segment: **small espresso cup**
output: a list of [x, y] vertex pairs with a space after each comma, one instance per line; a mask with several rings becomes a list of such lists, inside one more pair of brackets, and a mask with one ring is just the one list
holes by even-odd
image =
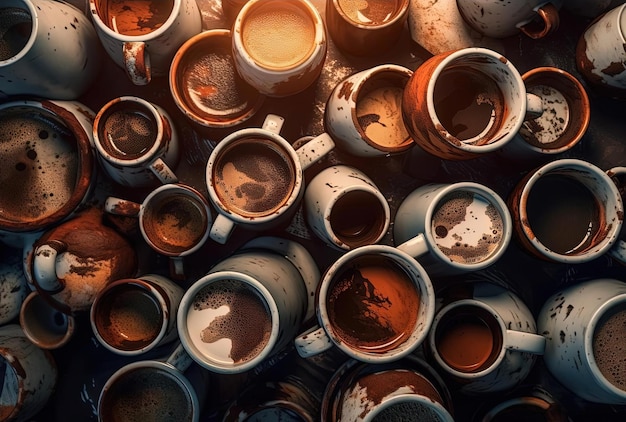
[[176, 183], [178, 179], [172, 170], [178, 163], [180, 152], [178, 135], [173, 120], [163, 108], [138, 97], [130, 96], [123, 96], [111, 100], [101, 108], [95, 118], [93, 128], [93, 136], [100, 163], [103, 169], [110, 178], [119, 184], [130, 187], [140, 187], [153, 186], [159, 183]]
[[170, 257], [170, 274], [172, 278], [180, 279], [185, 277], [183, 265], [183, 258], [199, 250], [209, 237], [209, 231], [212, 221], [210, 205], [200, 192], [190, 186], [182, 184], [166, 184], [152, 191], [141, 204], [114, 197], [108, 197], [105, 202], [105, 211], [112, 214], [139, 217], [139, 229], [144, 239], [151, 248], [161, 254]]
[[358, 169], [344, 165], [335, 165], [321, 171], [308, 182], [303, 200], [306, 219], [313, 232], [328, 244], [338, 249], [345, 250], [364, 245], [378, 243], [386, 233], [390, 224], [390, 209], [386, 198], [370, 178]]
[[92, 330], [99, 343], [114, 353], [127, 356], [136, 356], [177, 339], [176, 320], [176, 314], [184, 291], [182, 287], [165, 277], [155, 274], [147, 274], [136, 278], [118, 280], [109, 284], [98, 293], [90, 309], [90, 322]]
[[565, 152], [576, 146], [583, 137], [588, 127], [590, 119], [590, 102], [587, 94], [581, 82], [568, 72], [555, 67], [539, 67], [529, 71], [522, 75], [527, 91], [541, 98], [544, 111], [540, 116], [524, 121], [519, 133], [502, 150], [503, 154], [514, 159], [544, 157], [548, 157]]
[[177, 50], [184, 42], [202, 31], [202, 17], [196, 0], [169, 0], [145, 2], [139, 2], [128, 0], [89, 0], [91, 14], [97, 34], [106, 52], [115, 63], [125, 70], [134, 85], [146, 85], [151, 81], [153, 76], [167, 76], [171, 61]]
[[543, 359], [547, 368], [558, 381], [577, 396], [590, 402], [621, 405], [626, 404], [626, 369], [623, 346], [626, 339], [624, 328], [626, 317], [626, 283], [615, 279], [595, 279], [572, 284], [557, 292], [547, 299], [537, 317], [538, 329], [546, 338], [546, 349]]
[[362, 56], [379, 54], [394, 46], [405, 27], [409, 10], [409, 0], [372, 0], [363, 2], [348, 0], [326, 0], [326, 22], [329, 34], [337, 47], [344, 52], [354, 55]]
[[206, 182], [210, 200], [218, 212], [216, 219], [211, 228], [210, 237], [217, 242], [222, 244], [226, 243], [236, 225], [258, 231], [277, 227], [289, 221], [293, 217], [304, 194], [304, 170], [332, 150], [335, 145], [330, 136], [324, 133], [313, 138], [296, 150], [289, 142], [279, 135], [284, 119], [279, 116], [271, 114], [266, 117], [262, 128], [245, 128], [232, 133], [219, 142], [209, 157], [206, 169]]
[[563, 0], [519, 0], [508, 2], [497, 0], [456, 0], [459, 11], [467, 23], [477, 31], [489, 37], [498, 38], [505, 38], [521, 32], [534, 39], [542, 38], [554, 32], [560, 25], [559, 10], [562, 4], [568, 2]]
[[45, 296], [33, 290], [25, 299], [22, 303], [19, 314], [19, 322], [24, 334], [29, 340], [39, 348], [48, 350], [57, 349], [67, 344], [73, 336], [76, 328], [76, 322], [74, 316], [63, 312], [47, 301]]
[[401, 109], [403, 92], [413, 72], [409, 69], [395, 64], [382, 64], [350, 75], [338, 84], [331, 93], [327, 101], [324, 112], [324, 121], [325, 129], [331, 136], [339, 148], [355, 156], [368, 157], [378, 157], [405, 152], [415, 144], [404, 123]]
[[[266, 245], [259, 244], [258, 239], [247, 244], [233, 255], [216, 264], [206, 275], [195, 282], [185, 292], [178, 313], [178, 328], [180, 340], [187, 351], [196, 362], [210, 371], [223, 374], [235, 374], [251, 370], [283, 350], [291, 343], [311, 309], [310, 299], [314, 294], [316, 286], [306, 280], [312, 276], [319, 280], [319, 273], [314, 265], [301, 265], [302, 261], [311, 263], [312, 258], [306, 249], [297, 243], [277, 238], [270, 238]], [[275, 244], [285, 245], [285, 250], [277, 250]]]
[[524, 249], [534, 256], [550, 261], [573, 264], [587, 262], [607, 253], [622, 262], [626, 262], [626, 241], [619, 238], [623, 222], [624, 209], [623, 200], [616, 184], [610, 176], [626, 175], [626, 167], [618, 167], [605, 172], [589, 162], [577, 159], [559, 159], [551, 162], [531, 171], [518, 182], [509, 196], [508, 201], [514, 223], [514, 233], [517, 240]]
[[402, 105], [403, 118], [409, 133], [416, 143], [426, 151], [442, 159], [461, 160], [476, 158], [504, 147], [517, 134], [525, 120], [543, 113], [541, 98], [527, 92], [521, 76], [513, 64], [498, 52], [480, 47], [469, 47], [438, 54], [428, 59], [415, 70], [404, 90]]
[[430, 278], [421, 265], [413, 258], [422, 252], [410, 241], [396, 248], [386, 245], [366, 245], [351, 250], [343, 255], [328, 268], [321, 279], [316, 297], [317, 325], [299, 335], [295, 340], [296, 349], [300, 356], [307, 358], [321, 353], [335, 346], [351, 358], [368, 363], [383, 363], [398, 360], [414, 351], [426, 337], [434, 316], [435, 298]]
[[410, 192], [399, 205], [394, 219], [393, 228], [394, 242], [398, 244], [408, 241], [413, 237], [422, 234], [425, 251], [419, 260], [431, 275], [449, 275], [483, 269], [495, 263], [505, 252], [511, 240], [512, 234], [512, 219], [506, 204], [497, 193], [486, 186], [472, 182], [459, 182], [451, 184], [426, 184]]
[[234, 23], [232, 31], [232, 40], [233, 56], [236, 68], [242, 79], [263, 94], [275, 97], [285, 97], [301, 92], [313, 84], [321, 74], [326, 57], [327, 45], [325, 24], [316, 7], [308, 0], [294, 0], [286, 2], [281, 0], [250, 0], [240, 10]]
[[109, 377], [100, 393], [97, 406], [98, 422], [113, 422], [125, 420], [141, 420], [148, 421], [161, 420], [198, 422], [200, 418], [201, 401], [193, 385], [184, 373], [191, 365], [193, 361], [179, 344], [178, 346], [165, 361], [155, 360], [145, 360], [137, 361], [127, 364], [119, 369]]
[[[531, 371], [538, 356], [543, 354], [545, 346], [545, 338], [537, 334], [535, 319], [531, 312], [517, 295], [497, 285], [486, 282], [472, 283], [471, 293], [465, 296], [460, 295], [437, 310], [428, 338], [427, 353], [446, 376], [463, 392], [473, 394], [491, 393], [510, 389], [524, 381]], [[446, 302], [446, 292], [440, 294]]]

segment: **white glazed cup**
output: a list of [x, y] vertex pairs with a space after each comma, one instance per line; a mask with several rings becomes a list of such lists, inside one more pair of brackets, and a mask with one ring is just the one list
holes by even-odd
[[[59, 100], [75, 100], [88, 90], [97, 77], [102, 60], [102, 50], [95, 30], [91, 22], [82, 11], [68, 3], [49, 0], [4, 0], [0, 14], [5, 22], [15, 22], [2, 29], [3, 35], [7, 40], [19, 36], [12, 47], [9, 42], [11, 55], [0, 57], [0, 93], [8, 96], [17, 95], [32, 95]], [[30, 27], [28, 37], [24, 37], [23, 30]]]
[[534, 39], [542, 38], [556, 31], [559, 25], [559, 10], [564, 0], [519, 0], [512, 2], [504, 2], [496, 0], [456, 0], [459, 11], [468, 24], [484, 35], [495, 38], [505, 38], [521, 32]]
[[[105, 211], [112, 214], [133, 217], [137, 217], [139, 221], [139, 227], [143, 238], [152, 249], [159, 253], [170, 257], [170, 274], [172, 278], [179, 279], [185, 278], [183, 263], [183, 258], [199, 250], [209, 237], [209, 229], [213, 221], [209, 203], [200, 192], [188, 185], [178, 183], [163, 185], [150, 192], [141, 204], [115, 197], [108, 197], [104, 205]], [[152, 215], [155, 207], [167, 200], [174, 200], [180, 196], [187, 197], [194, 212], [200, 214], [203, 221], [199, 222], [194, 219], [183, 226], [177, 226], [177, 230], [188, 232], [185, 237], [194, 236], [193, 242], [183, 246], [175, 244], [176, 240], [181, 238], [181, 234], [171, 236], [167, 239], [160, 238], [158, 233], [152, 233], [150, 227], [159, 216]], [[174, 214], [169, 214], [167, 218], [179, 218]]]
[[335, 165], [321, 171], [308, 182], [303, 200], [306, 219], [309, 225], [315, 234], [331, 246], [341, 250], [346, 250], [368, 244], [374, 244], [381, 240], [388, 230], [390, 222], [390, 210], [387, 200], [375, 184], [366, 174], [355, 168], [344, 165]]
[[[213, 372], [225, 374], [235, 374], [251, 370], [285, 349], [293, 340], [303, 322], [311, 313], [312, 307], [310, 303], [316, 287], [310, 283], [310, 278], [320, 279], [316, 266], [298, 265], [303, 258], [305, 263], [313, 260], [302, 245], [271, 237], [268, 245], [261, 245], [254, 241], [245, 245], [233, 255], [219, 262], [203, 277], [192, 284], [184, 294], [178, 313], [178, 329], [181, 342], [193, 359], [201, 366]], [[232, 297], [227, 304], [223, 301], [212, 303], [202, 302], [202, 296], [207, 295], [207, 289], [218, 288], [228, 288], [235, 284], [242, 286], [235, 290], [240, 297]], [[251, 313], [253, 308], [246, 296], [253, 296], [262, 303], [267, 319]], [[209, 343], [204, 341], [200, 333], [208, 329], [216, 338]], [[260, 337], [258, 344], [251, 344], [250, 338], [241, 338], [241, 332]], [[231, 328], [225, 324], [235, 324], [238, 338], [230, 338]], [[286, 245], [282, 253], [274, 248], [277, 244]], [[268, 330], [264, 334], [254, 330]], [[232, 305], [239, 303], [239, 310]], [[223, 317], [228, 321], [218, 321]]]
[[[428, 184], [417, 188], [406, 196], [398, 207], [393, 224], [394, 243], [399, 244], [407, 241], [413, 237], [421, 234], [425, 249], [419, 260], [431, 275], [449, 275], [483, 269], [495, 263], [505, 252], [511, 240], [512, 234], [512, 219], [506, 204], [496, 192], [486, 186], [473, 182], [458, 182], [451, 184]], [[444, 221], [448, 232], [443, 234], [437, 232], [437, 227], [433, 227], [433, 219], [442, 203], [456, 195], [472, 197], [471, 203], [464, 203], [463, 218], [455, 219], [457, 226], [452, 226], [453, 221]], [[452, 227], [462, 228], [466, 235], [456, 232], [448, 237], [449, 231]], [[473, 245], [474, 257], [465, 251], [464, 243]], [[489, 215], [494, 213], [500, 217], [494, 225]], [[457, 235], [462, 237], [457, 240]], [[492, 242], [497, 242], [494, 247]]]
[[[162, 107], [138, 97], [130, 96], [123, 96], [111, 100], [98, 111], [93, 124], [93, 136], [99, 161], [103, 169], [112, 180], [121, 185], [131, 187], [140, 187], [153, 186], [160, 183], [174, 183], [179, 180], [173, 171], [178, 163], [181, 154], [178, 134], [172, 118]], [[124, 152], [115, 143], [114, 136], [122, 138], [128, 136], [130, 131], [146, 130], [145, 125], [149, 125], [151, 139], [141, 141], [149, 143], [138, 153], [133, 150]], [[118, 113], [130, 116], [139, 116], [142, 126], [134, 130], [129, 123], [122, 125], [121, 123], [114, 126], [115, 133], [109, 133], [107, 121]], [[146, 132], [140, 132], [144, 137]]]
[[[327, 101], [324, 112], [324, 121], [325, 129], [331, 136], [339, 148], [355, 156], [368, 157], [378, 157], [405, 152], [412, 147], [414, 143], [403, 122], [401, 106], [403, 90], [413, 73], [410, 69], [394, 64], [382, 64], [352, 74], [335, 86]], [[386, 92], [385, 96], [377, 94], [381, 92]]]
[[[626, 404], [626, 389], [617, 387], [601, 372], [595, 356], [594, 339], [597, 330], [603, 320], [615, 311], [623, 313], [626, 309], [626, 283], [613, 279], [594, 279], [573, 284], [565, 287], [546, 300], [537, 317], [538, 330], [546, 337], [546, 349], [543, 358], [545, 365], [558, 381], [577, 396], [590, 402], [621, 405]], [[623, 329], [619, 329], [619, 337], [613, 336], [612, 344], [624, 344]], [[622, 350], [616, 354], [615, 359], [623, 359]]]
[[[244, 80], [263, 94], [275, 97], [284, 97], [296, 94], [311, 86], [320, 76], [326, 57], [327, 45], [325, 24], [317, 8], [308, 0], [294, 0], [287, 2], [279, 0], [250, 0], [241, 8], [233, 25], [232, 33], [233, 41], [233, 56], [237, 70]], [[264, 43], [259, 48], [265, 50], [278, 48], [268, 44], [273, 41], [281, 47], [290, 48], [290, 51], [279, 54], [273, 53], [279, 60], [275, 63], [260, 59], [256, 53], [252, 53], [245, 38], [251, 21], [258, 24], [252, 25], [258, 29], [261, 24], [266, 32], [254, 33], [253, 40]], [[257, 19], [258, 15], [265, 18], [274, 14], [283, 21], [280, 23], [274, 22], [263, 24], [267, 19]], [[295, 34], [308, 34], [310, 39], [304, 40]], [[294, 57], [299, 57], [295, 63]], [[285, 27], [280, 31], [276, 30]]]
[[[522, 247], [531, 254], [548, 261], [575, 264], [590, 261], [606, 253], [622, 262], [626, 262], [626, 241], [620, 239], [624, 210], [623, 200], [615, 183], [612, 178], [626, 175], [626, 167], [617, 167], [605, 172], [589, 162], [577, 159], [559, 159], [544, 165], [530, 172], [518, 182], [509, 196], [508, 203], [513, 219], [515, 237]], [[587, 210], [597, 206], [599, 215], [591, 222], [592, 226], [580, 240], [579, 244], [567, 252], [553, 251], [538, 238], [534, 227], [529, 220], [528, 207], [528, 200], [535, 186], [542, 177], [554, 175], [562, 175], [565, 179], [580, 182], [593, 198], [591, 203], [585, 205]]]
[[74, 316], [63, 312], [47, 301], [45, 296], [38, 292], [32, 291], [23, 302], [19, 314], [19, 322], [26, 337], [34, 344], [41, 348], [50, 350], [59, 348], [67, 344], [74, 335], [76, 324]]
[[[112, 282], [98, 293], [90, 309], [90, 320], [91, 328], [98, 342], [114, 353], [127, 356], [137, 356], [179, 338], [176, 328], [176, 314], [184, 292], [182, 287], [165, 277], [155, 274], [147, 274], [133, 279], [123, 279]], [[147, 321], [141, 324], [141, 317], [136, 316], [129, 325], [129, 319], [136, 312], [143, 309], [146, 317], [155, 317], [156, 321]], [[141, 295], [144, 299], [137, 299], [136, 293]], [[131, 292], [135, 292], [135, 298], [130, 297]], [[123, 321], [130, 326], [122, 326]], [[150, 305], [145, 303], [147, 297]], [[149, 305], [150, 311], [146, 309]]]
[[[293, 217], [304, 194], [304, 170], [324, 156], [336, 146], [330, 136], [324, 133], [313, 138], [296, 150], [289, 142], [279, 135], [284, 119], [278, 115], [269, 114], [266, 118], [262, 128], [251, 128], [241, 129], [232, 133], [219, 142], [209, 157], [206, 169], [206, 182], [210, 201], [218, 212], [217, 216], [211, 228], [210, 237], [220, 244], [226, 243], [236, 225], [258, 231], [276, 227], [288, 221]], [[271, 144], [270, 148], [285, 156], [290, 165], [292, 174], [288, 176], [293, 178], [291, 191], [277, 209], [273, 211], [256, 213], [252, 215], [246, 215], [230, 208], [220, 197], [214, 183], [217, 171], [216, 164], [223, 154], [239, 142], [251, 139], [255, 143], [262, 141]], [[255, 175], [246, 175], [247, 179], [253, 179]], [[268, 178], [280, 176], [269, 174]]]
[[[465, 393], [475, 394], [490, 393], [512, 389], [524, 381], [532, 369], [538, 356], [543, 354], [545, 346], [545, 338], [538, 334], [534, 317], [524, 302], [515, 294], [499, 286], [486, 282], [473, 283], [471, 297], [464, 297], [441, 306], [436, 312], [428, 339], [428, 353], [440, 369]], [[455, 323], [471, 322], [488, 327], [493, 339], [492, 348], [488, 356], [480, 356], [480, 362], [465, 363], [465, 370], [447, 361], [445, 354], [440, 352], [439, 342], [446, 330], [453, 329]], [[485, 342], [482, 338], [473, 341]]]
[[[173, 0], [171, 13], [154, 30], [136, 35], [123, 34], [115, 30], [111, 19], [107, 19], [110, 0], [89, 0], [90, 9], [96, 31], [105, 50], [113, 61], [124, 70], [134, 85], [147, 85], [153, 77], [168, 75], [171, 61], [177, 50], [187, 39], [201, 32], [202, 28], [202, 17], [198, 6], [195, 0]], [[146, 16], [142, 19], [132, 7], [133, 2], [129, 2], [128, 9], [123, 12], [127, 14], [125, 20], [134, 19], [138, 22], [144, 21], [149, 22], [153, 16]], [[139, 29], [147, 29], [137, 25]]]

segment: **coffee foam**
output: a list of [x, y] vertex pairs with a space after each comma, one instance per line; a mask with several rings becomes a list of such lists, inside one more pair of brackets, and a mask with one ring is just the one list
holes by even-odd
[[423, 422], [442, 422], [443, 420], [434, 409], [425, 405], [423, 402], [400, 402], [396, 404], [393, 404], [383, 410], [372, 419], [373, 422], [403, 422], [409, 420], [413, 420]]
[[18, 54], [26, 45], [32, 33], [32, 17], [28, 11], [17, 7], [7, 7], [5, 8], [0, 8], [0, 34], [3, 34], [0, 38], [0, 61], [8, 60]]
[[214, 282], [200, 290], [196, 296], [187, 314], [187, 328], [193, 344], [203, 355], [208, 356], [211, 360], [224, 365], [240, 364], [252, 360], [262, 352], [269, 341], [272, 328], [272, 319], [267, 305], [255, 289], [238, 280], [229, 279]]
[[495, 252], [502, 240], [504, 231], [502, 217], [494, 205], [487, 201], [483, 196], [466, 191], [456, 191], [447, 195], [442, 199], [433, 213], [431, 221], [431, 228], [436, 245], [447, 257], [456, 262], [467, 264], [478, 263], [487, 259]]
[[626, 356], [626, 309], [622, 308], [603, 319], [594, 332], [593, 341], [593, 351], [595, 360], [601, 372], [612, 385], [626, 392], [626, 362], [623, 357]]
[[[134, 107], [124, 108], [119, 107], [105, 115], [99, 135], [101, 144], [107, 151], [111, 155], [119, 159], [131, 160], [140, 157], [152, 148], [157, 138], [157, 126], [151, 115], [133, 108]], [[118, 103], [123, 106], [125, 103]]]
[[0, 187], [0, 218], [17, 222], [33, 222], [50, 216], [70, 201], [76, 185], [79, 168], [77, 142], [72, 133], [49, 113], [42, 111], [25, 111], [22, 109], [0, 112]]

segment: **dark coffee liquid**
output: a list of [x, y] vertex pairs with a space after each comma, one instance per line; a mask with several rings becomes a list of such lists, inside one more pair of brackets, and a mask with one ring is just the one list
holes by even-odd
[[383, 207], [377, 197], [368, 192], [360, 191], [351, 191], [344, 195], [336, 202], [330, 215], [330, 224], [336, 236], [347, 245], [354, 247], [373, 243], [380, 234], [384, 227], [385, 219], [385, 212]]
[[153, 32], [162, 26], [171, 15], [173, 10], [174, 0], [100, 0], [98, 9], [98, 14], [106, 25], [114, 31], [121, 34], [135, 36], [140, 36]]
[[20, 8], [9, 7], [7, 8], [0, 8], [0, 61], [8, 60], [18, 54], [26, 45], [32, 33], [32, 18], [28, 11]]
[[487, 364], [494, 351], [494, 336], [488, 324], [477, 316], [468, 314], [458, 314], [442, 322], [437, 331], [436, 342], [437, 351], [445, 362], [451, 367], [462, 372], [471, 372], [483, 369], [484, 365]]
[[503, 117], [503, 96], [495, 81], [480, 71], [458, 67], [451, 67], [441, 72], [436, 82], [433, 95], [435, 111], [443, 127], [452, 135], [462, 141], [469, 140], [481, 135], [480, 139], [472, 140], [472, 143], [489, 143], [491, 134], [496, 132], [500, 126], [500, 122]]
[[102, 116], [99, 138], [101, 144], [111, 156], [123, 160], [133, 160], [139, 158], [152, 148], [157, 138], [157, 125], [152, 116], [143, 110], [132, 106], [128, 107], [126, 103], [120, 103], [112, 108], [110, 112]]
[[599, 228], [599, 207], [596, 199], [588, 188], [573, 178], [555, 174], [547, 174], [536, 181], [529, 194], [526, 206], [529, 224], [538, 240], [549, 249], [557, 253], [564, 254], [576, 253], [589, 247]]
[[626, 355], [626, 309], [622, 308], [617, 310], [613, 310], [603, 317], [597, 326], [593, 336], [593, 351], [597, 366], [606, 379], [617, 388], [626, 391], [626, 362], [624, 358]]

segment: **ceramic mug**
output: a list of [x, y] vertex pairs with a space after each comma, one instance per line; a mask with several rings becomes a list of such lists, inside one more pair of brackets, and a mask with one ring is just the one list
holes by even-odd
[[178, 313], [177, 321], [180, 340], [193, 359], [203, 367], [213, 372], [225, 374], [241, 373], [252, 369], [285, 349], [293, 340], [302, 323], [313, 315], [312, 301], [319, 278], [319, 271], [309, 252], [301, 245], [295, 242], [273, 237], [260, 237], [246, 244], [233, 255], [219, 262], [203, 277], [193, 283], [184, 294]]
[[241, 8], [233, 25], [232, 34], [232, 52], [236, 69], [243, 80], [263, 94], [275, 97], [284, 97], [296, 94], [311, 86], [320, 76], [326, 57], [327, 45], [325, 24], [316, 7], [308, 0], [295, 0], [287, 2], [279, 0], [250, 0]]
[[378, 243], [387, 232], [390, 222], [390, 211], [388, 201], [372, 180], [365, 174], [356, 168], [344, 165], [335, 165], [321, 171], [308, 182], [303, 200], [305, 217], [307, 222], [315, 234], [331, 246], [341, 250], [347, 250], [363, 245]]
[[626, 167], [617, 167], [605, 172], [589, 162], [577, 159], [560, 159], [548, 163], [530, 172], [517, 183], [508, 198], [508, 203], [514, 222], [514, 231], [515, 237], [521, 246], [532, 255], [548, 261], [574, 264], [587, 262], [607, 253], [622, 262], [626, 262], [626, 241], [619, 238], [623, 222], [624, 209], [623, 200], [616, 184], [611, 177], [623, 176], [626, 172]]
[[401, 107], [403, 91], [413, 73], [410, 69], [394, 64], [382, 64], [352, 74], [335, 86], [326, 103], [324, 111], [324, 126], [339, 148], [355, 156], [368, 157], [378, 157], [405, 152], [414, 145], [403, 120]]
[[349, 0], [326, 0], [326, 22], [328, 31], [336, 46], [341, 50], [349, 54], [360, 56], [379, 54], [390, 48], [397, 42], [405, 27], [409, 10], [409, 0], [372, 0], [365, 2], [357, 2]]
[[8, 323], [18, 316], [23, 302], [29, 293], [29, 289], [27, 281], [24, 275], [21, 257], [21, 253], [15, 253], [11, 250], [0, 245], [0, 252], [3, 258], [0, 264], [0, 296], [2, 299], [0, 302], [0, 326]]
[[99, 38], [106, 52], [115, 63], [125, 70], [134, 85], [147, 85], [153, 77], [164, 76], [168, 73], [171, 61], [178, 48], [189, 38], [201, 32], [202, 28], [202, 16], [195, 0], [169, 0], [157, 2], [136, 2], [128, 0], [89, 0], [91, 15]]
[[541, 98], [527, 92], [520, 74], [513, 64], [499, 53], [489, 49], [478, 47], [470, 47], [438, 54], [428, 59], [414, 71], [404, 90], [402, 104], [403, 119], [410, 135], [420, 147], [429, 153], [443, 159], [454, 160], [472, 159], [501, 149], [517, 134], [525, 120], [543, 113]]
[[472, 394], [492, 393], [511, 389], [524, 381], [532, 369], [538, 356], [543, 354], [545, 346], [545, 338], [538, 334], [534, 317], [524, 302], [514, 293], [500, 286], [486, 282], [476, 282], [458, 287], [458, 292], [452, 287], [439, 293], [442, 303], [436, 312], [428, 338], [427, 353], [441, 371], [462, 392]]
[[394, 243], [399, 244], [421, 234], [424, 245], [424, 253], [420, 255], [420, 261], [431, 275], [449, 275], [483, 269], [495, 263], [505, 252], [511, 240], [512, 234], [512, 219], [506, 204], [496, 192], [486, 186], [472, 182], [459, 182], [451, 184], [427, 184], [415, 189], [404, 198], [397, 209], [393, 224]]
[[554, 32], [559, 27], [559, 10], [564, 2], [563, 0], [520, 0], [509, 2], [505, 2], [498, 0], [457, 0], [457, 5], [461, 14], [468, 24], [481, 33], [493, 38], [505, 38], [521, 32], [534, 39], [542, 38]]
[[98, 112], [93, 123], [93, 136], [99, 161], [103, 169], [112, 180], [124, 186], [135, 187], [153, 186], [159, 183], [174, 183], [179, 180], [172, 170], [178, 163], [180, 156], [179, 138], [172, 118], [162, 107], [138, 97], [130, 96], [123, 96], [108, 101]]
[[22, 303], [19, 313], [19, 323], [26, 337], [39, 348], [49, 350], [57, 349], [64, 346], [72, 339], [76, 329], [76, 322], [75, 317], [71, 314], [65, 313], [48, 300], [45, 296], [36, 291], [31, 291]]
[[97, 77], [102, 61], [102, 53], [96, 33], [91, 22], [82, 11], [68, 3], [49, 0], [4, 0], [0, 11], [0, 31], [2, 35], [0, 61], [0, 93], [6, 96], [21, 95], [29, 95], [58, 100], [75, 100], [88, 90]]
[[563, 385], [577, 396], [590, 402], [621, 405], [626, 404], [626, 370], [623, 359], [624, 329], [624, 317], [626, 313], [626, 283], [615, 279], [594, 279], [568, 285], [556, 292], [545, 301], [537, 317], [538, 330], [546, 339], [546, 350], [543, 358], [545, 365], [555, 378]]
[[176, 326], [176, 314], [184, 291], [182, 287], [165, 277], [155, 274], [146, 274], [136, 278], [116, 280], [108, 285], [98, 293], [90, 309], [90, 325], [97, 341], [106, 348], [116, 354], [128, 356], [136, 356], [168, 343], [178, 338]]
[[326, 134], [318, 135], [296, 150], [289, 142], [279, 135], [284, 119], [279, 116], [271, 114], [266, 117], [262, 128], [246, 128], [235, 131], [219, 142], [209, 157], [206, 168], [206, 182], [210, 201], [219, 212], [211, 228], [210, 237], [221, 245], [227, 242], [235, 226], [257, 231], [274, 228], [286, 223], [293, 217], [304, 194], [304, 170], [331, 151], [335, 145], [330, 136]]

